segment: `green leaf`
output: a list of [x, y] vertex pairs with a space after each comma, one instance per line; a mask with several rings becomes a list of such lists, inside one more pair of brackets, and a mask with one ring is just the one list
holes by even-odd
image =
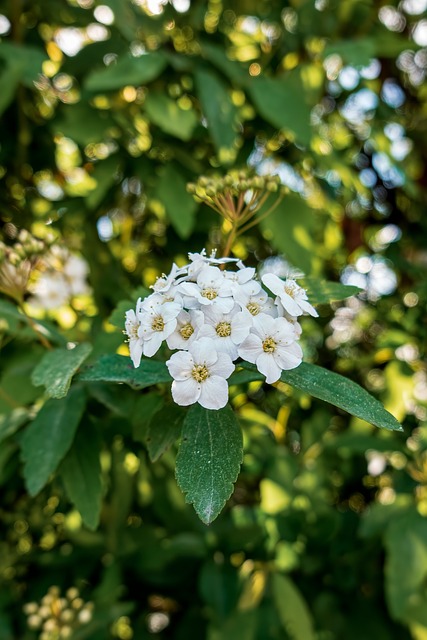
[[231, 162], [235, 159], [236, 153], [236, 149], [234, 145], [236, 137], [236, 132], [235, 127], [236, 123], [237, 111], [232, 101], [225, 85], [216, 74], [206, 70], [202, 69], [196, 71], [195, 77], [198, 94], [201, 104], [202, 110], [208, 123], [209, 130], [220, 160], [224, 157], [224, 162]]
[[89, 381], [104, 381], [109, 382], [124, 383], [135, 389], [142, 389], [159, 383], [170, 382], [172, 379], [165, 364], [156, 360], [143, 359], [139, 367], [135, 369], [129, 357], [114, 354], [102, 356], [95, 364], [90, 366], [79, 375], [80, 380]]
[[71, 446], [76, 431], [86, 405], [86, 395], [82, 387], [73, 387], [67, 397], [57, 400], [52, 398], [46, 402], [30, 425], [26, 429], [20, 442], [24, 466], [23, 473], [28, 491], [32, 496], [36, 495], [47, 483], [51, 474], [57, 469], [58, 465]]
[[197, 115], [193, 109], [185, 110], [180, 107], [176, 101], [161, 93], [150, 92], [147, 97], [144, 106], [146, 112], [152, 122], [158, 126], [163, 131], [184, 141], [190, 140], [193, 131], [198, 122]]
[[228, 406], [218, 411], [205, 409], [196, 404], [189, 411], [183, 427], [182, 440], [176, 463], [176, 475], [179, 486], [186, 495], [186, 501], [192, 503], [198, 516], [205, 524], [209, 524], [217, 517], [233, 491], [233, 485], [238, 475], [243, 454], [243, 446], [241, 429], [232, 409]]
[[425, 586], [427, 578], [427, 519], [420, 515], [413, 506], [411, 511], [397, 515], [387, 528], [385, 534], [385, 545], [387, 553], [385, 572], [386, 597], [392, 617], [402, 622], [415, 622], [427, 627], [427, 600]]
[[10, 61], [10, 62], [3, 71], [0, 76], [0, 85], [2, 89], [0, 93], [0, 115], [2, 115], [12, 101], [21, 79], [23, 70], [21, 64]]
[[[312, 271], [315, 266], [316, 247], [315, 232], [316, 214], [302, 197], [296, 194], [287, 194], [274, 210], [261, 224], [262, 228], [266, 232], [274, 247], [284, 254], [284, 257], [297, 267], [308, 273]], [[271, 206], [277, 195], [270, 197], [261, 212]]]
[[193, 229], [195, 220], [194, 215], [198, 205], [194, 199], [186, 190], [186, 181], [178, 169], [172, 163], [168, 163], [163, 169], [157, 183], [155, 197], [163, 203], [167, 214], [175, 230], [180, 237], [184, 239], [189, 237]]
[[147, 434], [149, 425], [155, 414], [158, 413], [164, 404], [164, 398], [154, 391], [139, 396], [135, 404], [131, 421], [132, 423], [132, 434], [134, 439], [142, 444], [146, 445]]
[[250, 95], [255, 105], [262, 117], [275, 127], [289, 131], [295, 135], [296, 140], [307, 146], [311, 139], [311, 133], [310, 118], [311, 108], [305, 101], [305, 90], [299, 72], [295, 70], [280, 78], [271, 78], [262, 76], [251, 78], [247, 86]]
[[180, 435], [183, 423], [186, 416], [186, 411], [174, 404], [166, 406], [154, 415], [148, 426], [146, 441], [148, 451], [150, 459], [154, 462], [159, 459], [172, 444], [177, 440]]
[[96, 180], [97, 184], [95, 188], [85, 199], [87, 205], [89, 209], [97, 209], [113, 184], [115, 183], [116, 175], [119, 168], [119, 160], [114, 155], [96, 164], [92, 173], [91, 177]]
[[32, 381], [35, 386], [45, 386], [47, 394], [54, 398], [61, 398], [66, 395], [70, 387], [72, 378], [78, 369], [88, 356], [92, 350], [92, 346], [88, 343], [83, 343], [70, 350], [64, 349], [59, 349], [47, 352], [32, 373]]
[[[59, 113], [59, 117], [54, 120], [52, 124], [52, 130], [70, 138], [83, 147], [90, 143], [96, 143], [105, 139], [109, 134], [109, 130], [116, 126], [109, 112], [92, 108], [86, 103], [79, 103], [71, 105], [64, 105]], [[94, 168], [95, 177], [100, 167], [109, 166], [109, 158], [97, 163]], [[114, 177], [113, 171], [109, 170], [112, 177]], [[114, 155], [111, 161], [114, 161]]]
[[156, 52], [136, 57], [129, 55], [118, 58], [117, 62], [112, 64], [106, 68], [90, 73], [87, 78], [85, 83], [85, 87], [88, 91], [95, 92], [100, 92], [120, 89], [126, 86], [131, 85], [138, 86], [150, 82], [159, 76], [164, 69], [167, 63], [166, 56], [162, 53]]
[[11, 42], [7, 42], [3, 40], [0, 46], [0, 58], [4, 59], [8, 64], [21, 67], [21, 77], [24, 85], [31, 89], [34, 89], [34, 83], [42, 72], [42, 68], [43, 62], [48, 60], [48, 56], [46, 52], [40, 48], [26, 45], [18, 44]]
[[[280, 380], [314, 397], [325, 401], [371, 424], [384, 429], [399, 431], [403, 430], [396, 418], [385, 409], [381, 403], [358, 384], [334, 372], [313, 364], [303, 362], [295, 369], [282, 372]], [[256, 370], [255, 366], [245, 362], [240, 365], [253, 371]], [[261, 373], [259, 379], [264, 379]]]
[[272, 583], [273, 597], [278, 615], [286, 632], [291, 640], [315, 640], [315, 636], [311, 614], [306, 602], [297, 588], [287, 576], [276, 573], [272, 575]]
[[28, 421], [29, 417], [29, 412], [22, 408], [17, 408], [8, 414], [0, 415], [0, 443], [18, 431], [19, 428]]
[[323, 281], [315, 278], [307, 277], [303, 281], [302, 285], [307, 291], [308, 297], [311, 304], [328, 304], [333, 301], [338, 301], [356, 295], [362, 291], [362, 289], [353, 285], [345, 285], [340, 283], [329, 281]]
[[62, 463], [59, 472], [62, 478], [67, 494], [81, 515], [84, 523], [89, 529], [95, 530], [99, 523], [103, 493], [100, 458], [101, 444], [97, 430], [89, 423], [79, 429], [72, 446]]

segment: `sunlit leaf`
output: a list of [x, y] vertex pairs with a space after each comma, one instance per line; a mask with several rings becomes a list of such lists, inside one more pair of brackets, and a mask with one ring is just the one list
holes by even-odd
[[197, 115], [193, 109], [184, 109], [180, 107], [176, 101], [161, 93], [150, 92], [144, 104], [145, 110], [152, 122], [158, 126], [165, 132], [182, 140], [187, 141], [190, 139], [193, 131], [198, 122]]
[[314, 630], [310, 608], [297, 588], [287, 576], [275, 573], [272, 577], [273, 596], [277, 612], [284, 628], [291, 640], [315, 640], [316, 636]]
[[339, 301], [358, 294], [363, 290], [358, 287], [353, 285], [344, 285], [340, 283], [320, 280], [316, 278], [311, 278], [305, 277], [301, 284], [306, 289], [310, 303], [315, 305], [320, 304], [327, 304], [333, 301]]
[[162, 171], [156, 186], [156, 198], [162, 202], [165, 207], [168, 217], [178, 235], [183, 238], [187, 238], [190, 234], [193, 228], [195, 220], [195, 212], [197, 208], [197, 204], [192, 196], [187, 192], [186, 187], [187, 182], [177, 168], [170, 162]]
[[129, 85], [138, 86], [150, 82], [159, 76], [164, 69], [167, 63], [165, 55], [159, 52], [157, 52], [137, 57], [129, 55], [118, 58], [117, 62], [113, 63], [104, 69], [92, 71], [86, 78], [85, 87], [88, 91], [95, 92], [107, 91], [119, 89]]

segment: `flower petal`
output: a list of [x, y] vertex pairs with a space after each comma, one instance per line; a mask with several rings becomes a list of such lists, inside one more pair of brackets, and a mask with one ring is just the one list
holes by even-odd
[[264, 285], [274, 294], [279, 295], [284, 289], [284, 283], [277, 275], [270, 273], [266, 273], [268, 274], [263, 275], [261, 279]]
[[211, 338], [202, 337], [194, 342], [190, 347], [189, 351], [193, 357], [196, 364], [205, 364], [209, 367], [217, 361], [217, 353], [214, 342]]
[[224, 352], [219, 352], [217, 362], [211, 365], [210, 369], [211, 375], [227, 378], [234, 372], [235, 366], [231, 360], [230, 356]]
[[197, 383], [191, 376], [188, 380], [180, 381], [182, 380], [174, 380], [171, 387], [172, 395], [174, 402], [182, 406], [187, 406], [196, 403], [199, 399], [201, 392], [201, 385]]
[[163, 337], [162, 333], [158, 332], [154, 332], [149, 339], [144, 341], [143, 346], [143, 352], [146, 357], [152, 357], [159, 349], [163, 341]]
[[273, 354], [262, 352], [258, 357], [256, 361], [256, 365], [258, 369], [266, 378], [267, 383], [271, 384], [279, 380], [282, 371], [274, 359]]
[[139, 340], [131, 340], [129, 344], [130, 354], [133, 364], [135, 368], [139, 367], [143, 351], [143, 344], [142, 340], [138, 339]]
[[294, 369], [300, 365], [302, 361], [303, 354], [302, 350], [300, 346], [297, 342], [294, 342], [289, 345], [285, 346], [281, 346], [279, 345], [274, 353], [274, 358], [277, 364], [284, 370]]
[[192, 356], [186, 351], [179, 351], [171, 356], [171, 358], [166, 362], [170, 375], [176, 380], [185, 380], [191, 377], [191, 372], [194, 365], [194, 361]]
[[252, 333], [251, 332], [238, 348], [238, 355], [244, 360], [251, 363], [255, 363], [260, 354], [263, 352], [262, 346], [262, 342], [259, 336]]
[[201, 386], [200, 396], [198, 401], [204, 408], [217, 410], [223, 408], [228, 403], [228, 382], [222, 377], [214, 375], [206, 380]]

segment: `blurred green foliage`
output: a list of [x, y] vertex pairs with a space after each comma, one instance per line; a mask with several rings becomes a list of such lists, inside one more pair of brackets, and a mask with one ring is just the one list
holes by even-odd
[[[0, 640], [35, 639], [41, 630], [30, 630], [22, 604], [40, 602], [50, 587], [78, 588], [85, 602], [95, 603], [90, 621], [76, 624], [72, 640], [145, 637], [262, 640], [427, 639], [427, 524], [426, 217], [426, 3], [422, 0], [385, 3], [329, 0], [253, 1], [56, 0], [0, 2], [0, 62], [2, 131], [0, 153], [0, 217], [2, 240], [11, 244], [22, 227], [44, 238], [48, 230], [89, 262], [91, 292], [38, 316], [36, 326], [5, 297], [0, 300]], [[304, 318], [304, 359], [345, 375], [368, 389], [403, 423], [404, 433], [380, 430], [281, 382], [275, 391], [250, 378], [231, 387], [231, 403], [244, 429], [244, 456], [241, 474], [226, 509], [209, 528], [202, 524], [179, 490], [174, 477], [176, 453], [173, 411], [167, 389], [147, 386], [165, 381], [162, 365], [154, 360], [149, 375], [131, 370], [133, 389], [96, 372], [108, 362], [108, 371], [126, 351], [121, 332], [123, 313], [176, 260], [183, 263], [187, 252], [220, 245], [229, 228], [209, 208], [191, 199], [184, 186], [200, 175], [248, 166], [261, 173], [278, 173], [288, 193], [274, 213], [235, 242], [234, 254], [253, 267], [279, 253], [308, 276], [362, 286], [365, 293], [344, 303], [319, 307], [321, 319]], [[44, 352], [38, 338], [40, 331], [58, 349], [75, 342], [92, 342], [93, 352], [63, 351], [68, 380], [63, 388], [55, 388], [55, 355], [44, 372], [39, 365]], [[86, 356], [91, 367], [78, 374], [70, 395], [63, 397], [70, 379]], [[44, 387], [54, 386], [57, 397], [44, 403]], [[49, 608], [47, 617], [61, 616], [61, 602]], [[71, 416], [63, 429], [62, 411]]]

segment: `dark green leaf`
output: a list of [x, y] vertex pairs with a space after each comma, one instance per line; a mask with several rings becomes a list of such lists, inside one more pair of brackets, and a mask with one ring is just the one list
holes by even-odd
[[188, 237], [193, 229], [195, 219], [194, 215], [197, 208], [197, 204], [194, 199], [186, 190], [186, 181], [177, 168], [170, 162], [162, 171], [156, 186], [156, 192], [155, 197], [163, 203], [167, 214], [175, 230], [180, 237], [184, 239]]
[[71, 448], [62, 463], [59, 472], [64, 483], [67, 494], [81, 515], [84, 523], [89, 529], [95, 530], [99, 523], [103, 492], [100, 461], [101, 443], [97, 431], [89, 423], [84, 425], [79, 430]]
[[8, 64], [15, 66], [20, 66], [22, 70], [22, 83], [29, 88], [34, 88], [34, 83], [42, 72], [42, 68], [43, 62], [49, 60], [45, 51], [36, 47], [20, 44], [16, 44], [12, 42], [7, 42], [3, 40], [0, 46], [0, 58], [6, 60]]
[[185, 110], [180, 107], [176, 101], [161, 93], [156, 93], [150, 92], [144, 104], [145, 110], [151, 121], [158, 126], [165, 132], [187, 142], [191, 137], [194, 129], [198, 122], [197, 115], [193, 109]]
[[258, 77], [251, 78], [247, 86], [250, 95], [260, 114], [275, 127], [289, 131], [294, 134], [297, 140], [306, 145], [310, 144], [311, 136], [310, 115], [311, 107], [306, 103], [305, 90], [299, 73], [295, 70], [280, 78]]
[[167, 63], [166, 57], [160, 52], [134, 57], [129, 55], [118, 58], [117, 62], [112, 64], [104, 69], [95, 71], [89, 74], [85, 83], [85, 87], [88, 91], [95, 92], [99, 92], [120, 89], [129, 85], [133, 85], [138, 86], [150, 82], [159, 76], [164, 69]]
[[199, 405], [194, 405], [189, 411], [183, 427], [182, 440], [176, 464], [176, 474], [179, 486], [186, 495], [186, 501], [192, 503], [201, 520], [206, 524], [210, 523], [217, 517], [233, 491], [233, 485], [238, 475], [243, 454], [242, 432], [232, 409], [228, 406], [218, 411], [204, 409]]
[[0, 443], [4, 440], [12, 435], [24, 424], [28, 421], [29, 417], [28, 411], [22, 408], [17, 408], [8, 414], [0, 415]]
[[27, 488], [30, 495], [36, 495], [47, 483], [51, 474], [56, 470], [60, 462], [69, 449], [71, 445], [86, 404], [86, 395], [82, 387], [73, 387], [67, 397], [58, 400], [50, 399], [41, 409], [34, 420], [26, 429], [21, 440], [22, 457], [24, 464], [23, 472]]
[[314, 640], [316, 636], [314, 632], [313, 623], [309, 608], [298, 589], [288, 577], [275, 572], [272, 577], [273, 596], [277, 612], [282, 623], [283, 627], [291, 640]]
[[135, 369], [129, 357], [114, 354], [102, 356], [99, 361], [85, 369], [79, 376], [79, 380], [90, 381], [101, 381], [121, 383], [125, 383], [135, 389], [142, 389], [158, 383], [169, 382], [172, 380], [165, 364], [156, 360], [143, 359], [139, 367]]
[[54, 398], [60, 398], [66, 395], [70, 387], [72, 378], [76, 372], [89, 355], [92, 350], [92, 346], [88, 343], [83, 343], [70, 350], [64, 349], [59, 349], [47, 352], [34, 370], [32, 376], [32, 381], [35, 386], [45, 386], [47, 394]]
[[183, 422], [186, 416], [186, 411], [176, 405], [172, 404], [166, 406], [154, 415], [148, 426], [146, 441], [148, 452], [151, 460], [154, 462], [160, 458], [165, 452], [178, 438], [181, 432]]
[[315, 278], [308, 277], [303, 279], [302, 286], [306, 289], [311, 304], [327, 304], [333, 301], [338, 301], [356, 295], [362, 291], [362, 289], [356, 286], [350, 285], [345, 285], [340, 283], [320, 280]]
[[[72, 139], [83, 147], [90, 143], [95, 143], [104, 140], [116, 125], [108, 112], [91, 108], [89, 105], [82, 103], [73, 105], [67, 105], [61, 108], [59, 117], [53, 121], [52, 127], [54, 131]], [[96, 164], [94, 171], [95, 174], [100, 171], [99, 167], [104, 167], [109, 165], [114, 160], [114, 156], [110, 159], [104, 160]], [[111, 170], [112, 177], [114, 177], [113, 171]]]
[[427, 520], [417, 512], [414, 505], [411, 511], [396, 516], [387, 528], [385, 534], [385, 544], [387, 552], [385, 580], [387, 602], [391, 613], [394, 618], [402, 622], [416, 623], [425, 627], [427, 626], [427, 600], [425, 586], [427, 578]]
[[91, 177], [96, 180], [97, 184], [96, 188], [86, 197], [86, 204], [91, 209], [96, 209], [101, 203], [112, 185], [114, 184], [119, 166], [117, 158], [114, 156], [110, 156], [110, 157], [96, 164]]
[[139, 442], [146, 444], [147, 434], [149, 425], [155, 414], [160, 411], [164, 403], [164, 398], [155, 392], [149, 392], [138, 397], [134, 407], [132, 418], [132, 434], [134, 439]]
[[225, 85], [216, 74], [206, 70], [201, 69], [196, 72], [195, 76], [198, 93], [202, 109], [208, 123], [208, 127], [220, 160], [226, 163], [230, 163], [235, 159], [236, 153], [236, 149], [234, 145], [236, 138], [236, 123], [237, 111], [233, 103]]
[[[395, 417], [386, 410], [381, 403], [355, 382], [319, 366], [303, 362], [295, 369], [282, 372], [280, 380], [314, 397], [325, 401], [348, 412], [349, 413], [378, 427], [390, 430], [403, 431], [402, 427]], [[254, 371], [256, 367], [247, 363], [242, 363], [242, 366]], [[261, 373], [259, 379], [263, 379]]]
[[23, 71], [22, 65], [19, 62], [15, 64], [11, 61], [2, 72], [0, 76], [0, 85], [2, 88], [0, 94], [0, 116], [5, 111], [13, 99], [16, 91], [21, 79]]

